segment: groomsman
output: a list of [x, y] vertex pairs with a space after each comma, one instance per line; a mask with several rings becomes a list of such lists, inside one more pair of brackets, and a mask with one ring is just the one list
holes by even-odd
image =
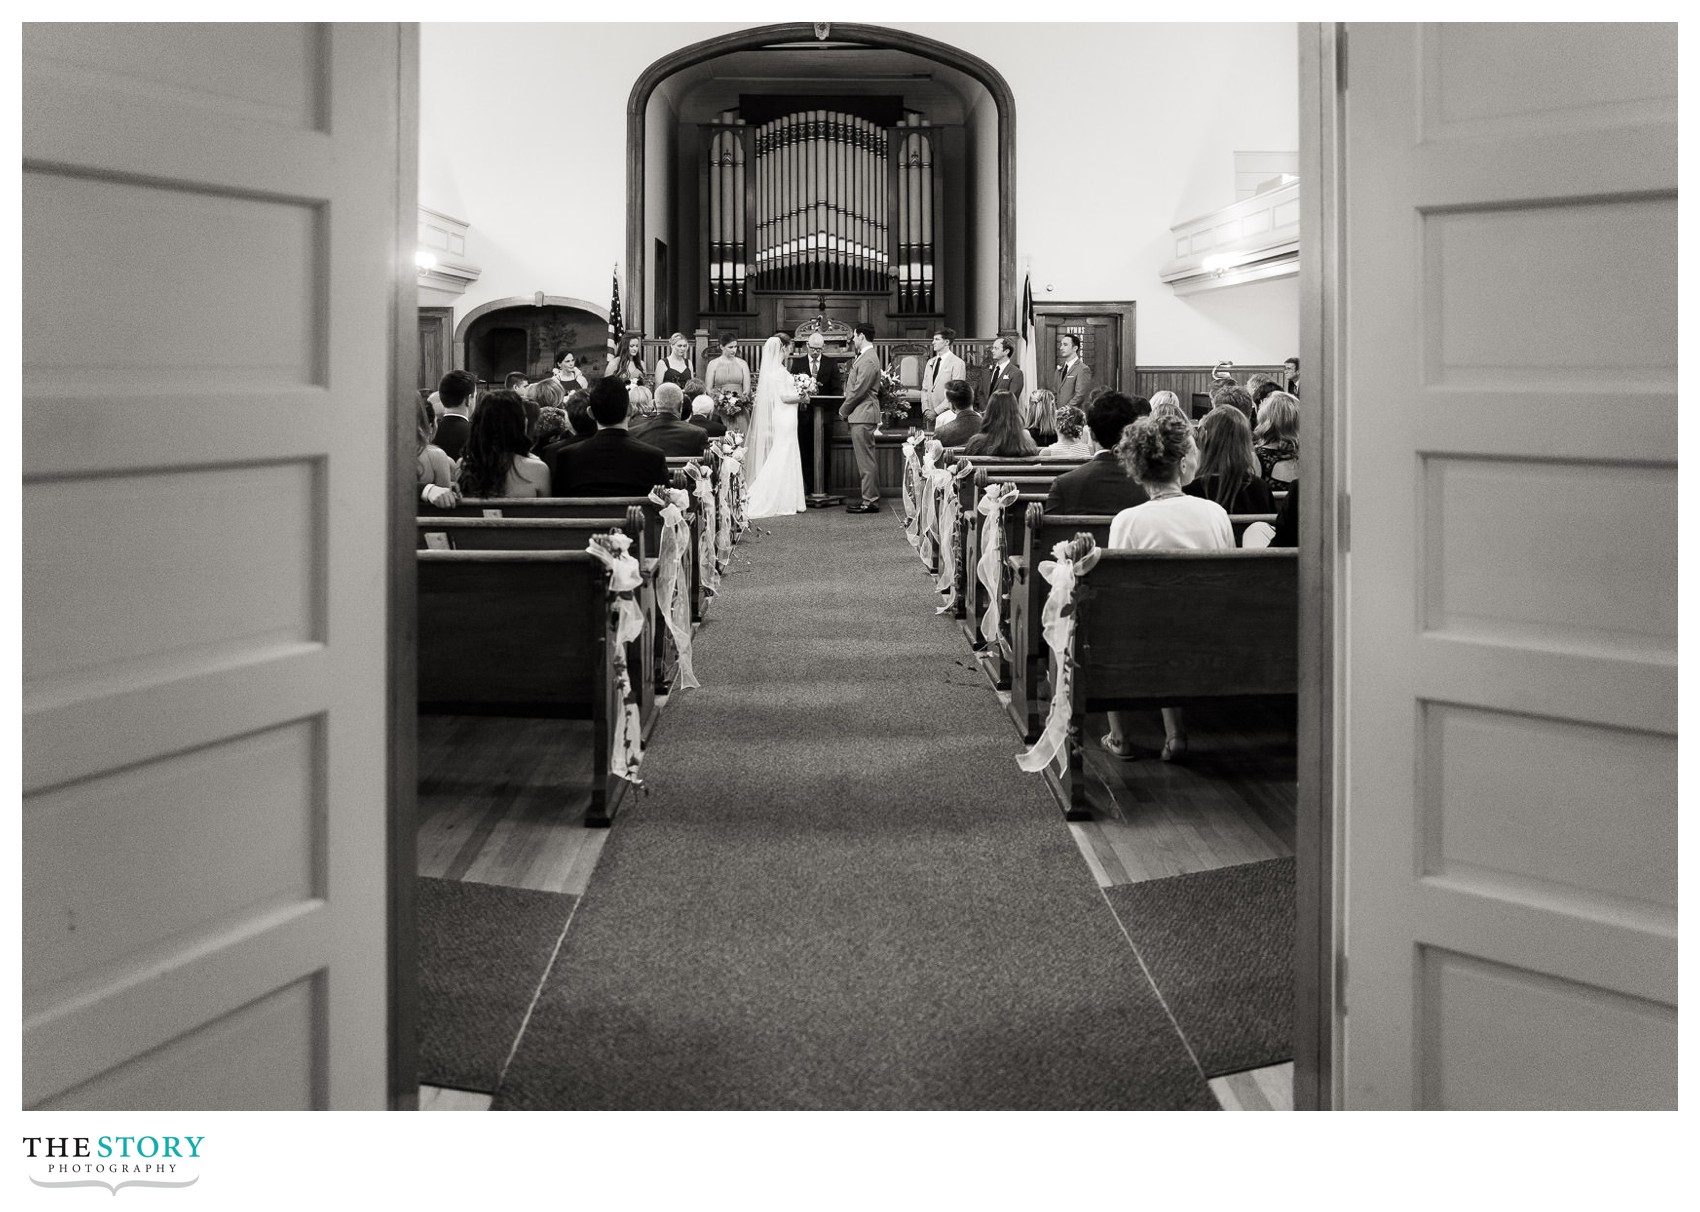
[[993, 361], [990, 375], [986, 385], [985, 400], [989, 400], [992, 394], [999, 391], [1007, 391], [1013, 396], [1025, 417], [1025, 387], [1023, 371], [1013, 361], [1017, 338], [1007, 334], [1001, 334], [993, 340], [990, 348]]
[[847, 422], [861, 482], [860, 500], [847, 506], [846, 513], [868, 513], [880, 511], [874, 433], [881, 416], [877, 390], [880, 369], [873, 343], [875, 331], [871, 324], [860, 323], [855, 326], [853, 344], [856, 354], [846, 377], [843, 403], [838, 412]]
[[922, 376], [922, 408], [927, 426], [931, 428], [937, 415], [948, 408], [944, 391], [950, 382], [967, 378], [966, 367], [961, 358], [953, 352], [952, 345], [955, 334], [951, 328], [941, 328], [934, 333], [932, 339], [933, 354], [927, 363]]
[[1061, 361], [1057, 369], [1059, 379], [1054, 408], [1060, 412], [1063, 408], [1071, 405], [1084, 410], [1085, 398], [1092, 387], [1091, 372], [1079, 356], [1079, 340], [1076, 335], [1065, 332], [1058, 337], [1058, 354]]

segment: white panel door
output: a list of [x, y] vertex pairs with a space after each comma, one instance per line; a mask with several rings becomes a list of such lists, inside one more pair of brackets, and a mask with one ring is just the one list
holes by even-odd
[[1674, 25], [1351, 25], [1346, 42], [1345, 248], [1347, 488], [1351, 495], [1349, 552], [1341, 568], [1347, 612], [1345, 1104], [1349, 1108], [1607, 1108], [1676, 1105], [1677, 276], [1676, 33]]
[[382, 1108], [386, 1102], [386, 514], [400, 155], [413, 144], [400, 127], [413, 35], [395, 25], [28, 25], [23, 28], [23, 1098], [26, 1106], [84, 1108]]

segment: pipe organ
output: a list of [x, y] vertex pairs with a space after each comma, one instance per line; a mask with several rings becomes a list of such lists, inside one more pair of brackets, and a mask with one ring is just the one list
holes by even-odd
[[896, 312], [929, 313], [936, 304], [935, 161], [932, 133], [915, 113], [890, 129], [853, 114], [817, 109], [796, 111], [752, 128], [728, 113], [721, 122], [705, 128], [707, 170], [705, 223], [706, 299], [709, 312], [743, 312], [753, 307], [751, 292], [809, 292], [893, 295]]

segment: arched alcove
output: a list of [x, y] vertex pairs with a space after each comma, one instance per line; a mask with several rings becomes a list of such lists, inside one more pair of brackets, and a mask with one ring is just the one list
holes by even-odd
[[[581, 365], [600, 364], [606, 348], [608, 313], [605, 307], [573, 297], [547, 295], [540, 297], [509, 297], [486, 302], [467, 313], [456, 327], [454, 343], [454, 366], [471, 371], [482, 380], [497, 381], [513, 370], [524, 370], [532, 380], [542, 378], [552, 367], [556, 350], [570, 348], [578, 357]], [[510, 337], [504, 341], [496, 334], [516, 332], [523, 334], [523, 364], [509, 364], [520, 344]]]
[[[631, 91], [627, 107], [627, 163], [626, 314], [636, 321], [651, 315], [649, 273], [652, 258], [664, 255], [676, 275], [682, 259], [678, 248], [666, 249], [661, 215], [678, 206], [678, 198], [649, 196], [650, 162], [666, 165], [675, 152], [671, 137], [650, 142], [651, 103], [685, 72], [741, 52], [794, 50], [800, 54], [817, 44], [832, 49], [860, 48], [901, 52], [974, 82], [995, 112], [995, 129], [985, 131], [983, 162], [974, 173], [983, 213], [970, 213], [971, 240], [981, 248], [972, 254], [976, 297], [990, 298], [995, 277], [995, 317], [990, 306], [976, 308], [979, 328], [1007, 330], [1016, 327], [1015, 110], [1013, 94], [1001, 74], [987, 62], [952, 45], [905, 31], [870, 25], [829, 23], [826, 27], [799, 22], [754, 27], [692, 44], [659, 59], [643, 72]], [[831, 94], [834, 77], [825, 70], [807, 86], [796, 91], [808, 95]], [[695, 192], [697, 184], [680, 180], [677, 187]], [[995, 251], [983, 248], [983, 242], [995, 242]], [[656, 290], [667, 291], [670, 286], [661, 280]]]

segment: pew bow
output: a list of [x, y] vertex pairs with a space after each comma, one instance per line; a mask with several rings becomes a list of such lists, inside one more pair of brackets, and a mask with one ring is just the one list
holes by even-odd
[[981, 552], [976, 571], [980, 582], [986, 589], [988, 596], [987, 608], [981, 621], [981, 636], [989, 644], [997, 644], [1001, 628], [1004, 527], [1004, 516], [1007, 506], [1019, 497], [1019, 489], [1014, 483], [1004, 483], [987, 487], [976, 507], [984, 517], [981, 535]]
[[946, 604], [938, 608], [935, 613], [942, 614], [951, 610], [955, 603], [957, 564], [956, 558], [957, 532], [962, 518], [958, 484], [973, 473], [972, 465], [963, 460], [947, 473], [941, 469], [941, 474], [949, 474], [944, 488], [940, 495], [939, 514], [940, 571], [935, 583], [935, 591], [949, 596]]
[[609, 569], [611, 609], [615, 630], [613, 659], [619, 708], [613, 721], [610, 772], [637, 787], [644, 786], [638, 772], [643, 758], [641, 709], [633, 690], [626, 645], [643, 635], [644, 617], [635, 592], [643, 582], [638, 560], [630, 553], [630, 537], [616, 531], [591, 536], [587, 550]]
[[916, 498], [916, 484], [923, 476], [921, 451], [925, 443], [924, 435], [914, 435], [904, 443], [903, 454], [905, 464], [902, 488], [905, 517], [905, 531], [911, 546], [917, 546], [919, 542], [917, 527], [919, 508]]
[[718, 592], [720, 572], [716, 551], [718, 536], [718, 517], [713, 476], [710, 470], [697, 464], [688, 464], [685, 469], [693, 484], [693, 492], [697, 501], [700, 521], [697, 560], [699, 576], [705, 599], [713, 597]]
[[1082, 533], [1072, 540], [1059, 542], [1053, 550], [1054, 559], [1040, 562], [1037, 572], [1052, 586], [1041, 613], [1042, 633], [1052, 652], [1056, 673], [1045, 727], [1035, 744], [1017, 757], [1018, 766], [1025, 772], [1039, 772], [1060, 758], [1059, 774], [1066, 769], [1069, 724], [1072, 707], [1072, 686], [1074, 675], [1071, 650], [1074, 630], [1078, 578], [1089, 572], [1099, 560], [1100, 550], [1089, 534]]
[[690, 544], [689, 523], [684, 512], [691, 499], [684, 490], [658, 487], [651, 492], [649, 499], [660, 507], [662, 524], [657, 572], [657, 592], [658, 610], [674, 642], [678, 661], [677, 689], [700, 688], [692, 663], [692, 642], [689, 595], [689, 573], [686, 558]]

